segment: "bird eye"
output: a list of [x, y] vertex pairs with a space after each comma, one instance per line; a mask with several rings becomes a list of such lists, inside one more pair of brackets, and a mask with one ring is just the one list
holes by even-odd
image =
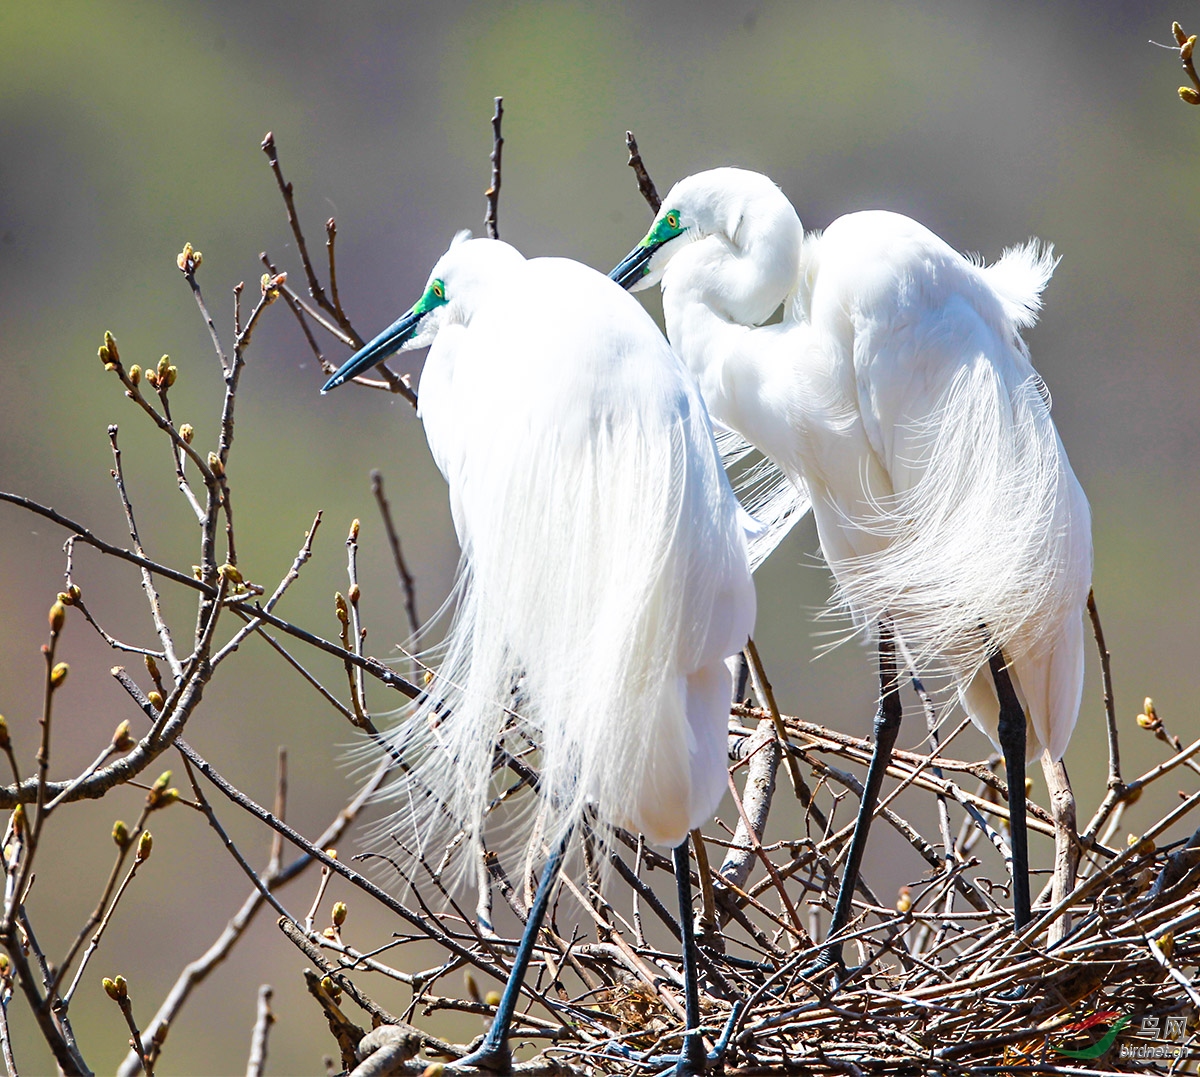
[[666, 221], [669, 227], [673, 229], [678, 227], [678, 216], [673, 213], [669, 213], [666, 217]]
[[432, 285], [432, 290], [435, 297], [442, 300], [445, 296], [443, 283], [439, 281], [435, 281]]

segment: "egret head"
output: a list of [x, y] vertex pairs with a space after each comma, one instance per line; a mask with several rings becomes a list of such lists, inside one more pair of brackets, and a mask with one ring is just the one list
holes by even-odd
[[698, 173], [679, 181], [666, 196], [649, 232], [608, 276], [627, 289], [637, 291], [661, 281], [670, 261], [694, 243], [701, 245], [687, 261], [703, 272], [705, 288], [736, 321], [755, 323], [767, 319], [795, 284], [803, 231], [791, 203], [768, 177], [748, 170], [726, 167]]
[[515, 262], [524, 262], [523, 256], [507, 243], [489, 239], [472, 240], [468, 230], [456, 235], [450, 247], [434, 266], [422, 295], [408, 311], [348, 359], [322, 388], [322, 394], [344, 383], [395, 353], [430, 346], [443, 326], [468, 322], [481, 292], [510, 273]]

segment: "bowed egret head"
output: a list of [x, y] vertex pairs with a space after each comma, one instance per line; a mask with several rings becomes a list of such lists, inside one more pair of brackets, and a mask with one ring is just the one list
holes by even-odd
[[649, 232], [609, 276], [633, 292], [659, 283], [672, 259], [682, 255], [705, 297], [731, 320], [747, 325], [764, 322], [794, 289], [804, 230], [790, 202], [768, 177], [747, 170], [728, 167], [701, 172], [681, 180], [669, 191]]
[[498, 276], [525, 262], [523, 256], [508, 244], [494, 240], [472, 240], [469, 230], [457, 233], [450, 247], [434, 266], [422, 295], [412, 307], [347, 361], [323, 386], [322, 393], [337, 387], [397, 352], [430, 346], [443, 326], [467, 323], [479, 298]]

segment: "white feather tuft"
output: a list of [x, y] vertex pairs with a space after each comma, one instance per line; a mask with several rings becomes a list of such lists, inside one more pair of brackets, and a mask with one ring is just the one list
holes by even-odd
[[1018, 328], [1028, 328], [1035, 324], [1042, 307], [1042, 294], [1061, 258], [1055, 256], [1052, 244], [1031, 239], [1027, 243], [1006, 248], [997, 262], [980, 270], [1001, 303], [1007, 316]]

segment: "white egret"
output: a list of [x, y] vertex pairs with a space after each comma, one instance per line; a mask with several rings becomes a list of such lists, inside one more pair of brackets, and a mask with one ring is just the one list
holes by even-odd
[[[626, 827], [674, 850], [683, 930], [688, 1028], [700, 1026], [689, 889], [687, 835], [711, 816], [726, 788], [730, 675], [724, 659], [739, 653], [753, 629], [755, 597], [736, 500], [725, 476], [699, 388], [640, 305], [603, 275], [572, 261], [550, 258], [527, 260], [507, 243], [461, 235], [436, 265], [422, 297], [408, 312], [345, 363], [324, 387], [331, 390], [394, 351], [431, 345], [420, 383], [420, 411], [432, 455], [446, 479], [462, 555], [457, 583], [457, 608], [429, 694], [389, 737], [411, 765], [389, 792], [402, 806], [388, 824], [408, 831], [422, 848], [436, 848], [459, 828], [475, 841], [482, 838], [497, 747], [524, 755], [533, 741], [540, 753], [536, 819], [526, 819], [530, 860], [551, 849], [502, 1001], [483, 1047], [462, 1062], [507, 1073], [509, 1022], [565, 845], [586, 807], [602, 825]], [[705, 1053], [698, 1031], [687, 1034], [676, 1073], [703, 1073]]]
[[[610, 275], [635, 291], [661, 281], [668, 338], [698, 379], [711, 414], [760, 449], [792, 482], [797, 503], [810, 496], [821, 546], [835, 579], [835, 599], [865, 632], [879, 631], [880, 687], [873, 755], [829, 936], [845, 927], [869, 825], [901, 719], [895, 645], [915, 674], [948, 673], [966, 712], [1003, 752], [1008, 779], [1016, 927], [1030, 920], [1024, 789], [1025, 763], [1041, 752], [1057, 762], [1066, 748], [1080, 706], [1084, 661], [1083, 615], [1091, 582], [1090, 511], [1051, 419], [1049, 396], [1019, 333], [1034, 323], [1055, 259], [1035, 242], [1010, 249], [991, 267], [963, 256], [917, 222], [889, 211], [855, 212], [806, 237], [791, 203], [765, 175], [722, 167], [683, 179], [669, 192], [647, 236]], [[821, 964], [841, 963], [839, 944], [824, 949]], [[763, 324], [783, 304], [782, 322]]]

